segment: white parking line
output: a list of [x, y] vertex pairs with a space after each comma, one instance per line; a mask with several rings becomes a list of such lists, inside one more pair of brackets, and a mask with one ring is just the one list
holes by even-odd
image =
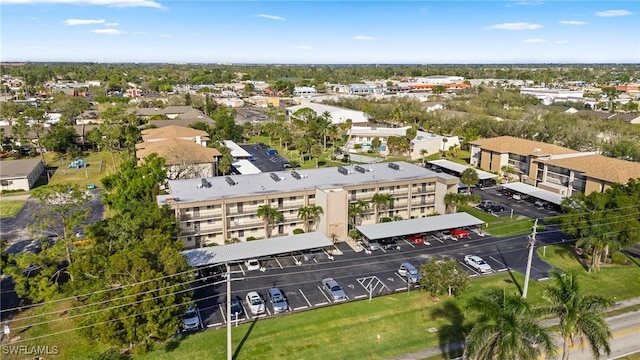
[[280, 268], [283, 269], [283, 266], [282, 265], [277, 258], [274, 258]]
[[507, 268], [506, 264], [503, 263], [496, 259], [492, 256], [489, 256], [489, 258], [495, 261], [500, 264], [504, 267]]
[[403, 291], [407, 290], [407, 287], [401, 287], [403, 288], [398, 288], [394, 290], [397, 292]]
[[317, 286], [320, 291], [327, 300], [328, 301], [330, 302], [331, 301], [323, 289], [319, 286]]
[[223, 320], [223, 322], [227, 323], [225, 322], [227, 321], [226, 319], [225, 312], [221, 304], [218, 304]]
[[246, 275], [244, 270], [241, 264], [238, 264], [239, 267], [244, 277]]
[[203, 323], [202, 318], [200, 312], [199, 308], [198, 310], [197, 308], [197, 313], [199, 321], [199, 326], [202, 330], [203, 326]]
[[322, 302], [320, 303], [316, 303], [315, 306], [319, 306], [326, 305], [329, 303], [327, 302]]
[[301, 294], [307, 303], [309, 307], [312, 307], [311, 303], [309, 301], [305, 295], [302, 291], [303, 290], [299, 289], [300, 294]]
[[223, 323], [216, 323], [214, 324], [209, 324], [208, 323], [207, 328], [215, 327], [223, 325]]
[[407, 282], [406, 278], [400, 275], [399, 273], [395, 272], [395, 273], [403, 282], [407, 283]]
[[298, 307], [292, 309], [295, 311], [305, 309], [309, 308], [307, 307], [309, 306], [301, 306], [303, 307]]
[[477, 271], [464, 262], [460, 261], [458, 262], [463, 265], [466, 268], [470, 270], [475, 274], [477, 275], [475, 276], [480, 275]]
[[271, 313], [268, 307], [265, 306], [266, 311], [268, 315], [271, 315]]
[[365, 298], [368, 296], [366, 295], [358, 295], [354, 297], [354, 299], [358, 299]]
[[250, 317], [249, 312], [246, 311], [246, 306], [245, 308], [244, 304], [241, 304], [241, 305], [243, 309], [244, 315], [245, 313], [246, 318], [251, 319], [251, 315]]
[[403, 241], [413, 248], [415, 248], [415, 245], [405, 239], [403, 239]]

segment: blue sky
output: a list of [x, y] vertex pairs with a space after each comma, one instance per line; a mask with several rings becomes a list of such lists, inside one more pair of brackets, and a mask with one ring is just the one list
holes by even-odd
[[235, 63], [541, 63], [640, 62], [640, 1], [539, 1], [533, 0], [475, 1], [224, 1], [100, 0], [0, 0], [0, 61], [178, 62]]

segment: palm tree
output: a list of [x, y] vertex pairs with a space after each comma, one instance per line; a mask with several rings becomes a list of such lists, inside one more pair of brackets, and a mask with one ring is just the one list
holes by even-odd
[[616, 87], [607, 87], [602, 89], [602, 91], [607, 97], [608, 102], [609, 100], [609, 112], [614, 112], [614, 100], [619, 97], [617, 91]]
[[282, 213], [278, 209], [274, 208], [267, 204], [268, 205], [263, 205], [259, 207], [256, 213], [257, 216], [263, 219], [265, 226], [266, 231], [265, 232], [267, 238], [270, 238], [272, 230], [273, 225], [278, 221], [282, 220]]
[[312, 158], [315, 158], [316, 164], [316, 168], [320, 167], [319, 166], [319, 162], [318, 164], [319, 158], [323, 153], [323, 147], [318, 144], [316, 144], [311, 147], [309, 151]]
[[470, 195], [471, 193], [471, 185], [474, 185], [478, 183], [479, 179], [479, 178], [478, 174], [476, 170], [472, 168], [467, 168], [461, 173], [460, 180], [463, 184], [467, 185], [467, 194]]
[[428, 154], [428, 150], [424, 149], [421, 149], [419, 153], [422, 158], [422, 166], [425, 167], [426, 165], [426, 155]]
[[298, 218], [304, 221], [305, 229], [306, 232], [310, 232], [311, 227], [315, 222], [318, 217], [323, 214], [323, 207], [316, 205], [310, 206], [303, 206], [298, 209]]
[[585, 340], [589, 343], [594, 358], [599, 359], [601, 349], [608, 355], [611, 351], [609, 342], [612, 337], [611, 329], [605, 320], [603, 311], [606, 307], [611, 306], [613, 302], [603, 297], [592, 295], [585, 295], [579, 285], [577, 273], [564, 274], [555, 270], [549, 274], [555, 285], [548, 287], [543, 295], [552, 305], [545, 309], [559, 319], [560, 332], [563, 338], [563, 349], [562, 360], [568, 360], [571, 347], [576, 343], [583, 347]]
[[451, 193], [446, 193], [444, 197], [444, 202], [446, 206], [445, 214], [455, 213], [457, 211], [457, 207], [459, 202], [459, 194], [457, 193], [449, 192]]
[[348, 212], [351, 219], [352, 217], [352, 223], [354, 226], [358, 225], [358, 217], [369, 210], [369, 204], [366, 200], [361, 199], [349, 205], [349, 209]]
[[374, 206], [375, 212], [375, 223], [379, 223], [380, 210], [383, 208], [392, 206], [394, 201], [393, 197], [389, 194], [383, 194], [377, 193], [372, 196], [371, 202]]
[[507, 165], [505, 165], [501, 167], [501, 171], [506, 175], [507, 182], [509, 182], [510, 176], [510, 174], [516, 173], [514, 167]]
[[534, 360], [545, 354], [552, 356], [555, 352], [555, 346], [548, 330], [537, 323], [539, 314], [527, 301], [517, 294], [507, 294], [505, 290], [497, 288], [490, 288], [479, 295], [469, 300], [466, 307], [467, 312], [479, 312], [481, 316], [465, 339], [464, 359], [475, 359], [500, 360], [505, 359]]

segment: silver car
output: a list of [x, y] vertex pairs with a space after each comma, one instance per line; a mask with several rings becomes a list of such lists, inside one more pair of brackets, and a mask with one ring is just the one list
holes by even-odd
[[274, 313], [279, 313], [287, 311], [289, 307], [288, 303], [284, 295], [280, 289], [276, 288], [272, 288], [268, 290], [268, 295], [269, 301], [272, 305]]
[[342, 288], [334, 279], [330, 278], [326, 278], [322, 280], [323, 288], [323, 290], [327, 292], [331, 296], [334, 301], [337, 300], [346, 299], [346, 295]]
[[409, 282], [413, 284], [416, 284], [420, 282], [421, 276], [417, 268], [415, 267], [411, 264], [407, 262], [401, 264], [398, 270], [398, 274], [404, 278]]

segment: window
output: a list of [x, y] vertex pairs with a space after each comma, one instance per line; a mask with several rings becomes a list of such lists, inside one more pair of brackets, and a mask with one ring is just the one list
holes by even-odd
[[297, 198], [298, 197], [292, 196], [288, 199], [291, 201], [295, 201]]
[[214, 224], [214, 220], [213, 219], [209, 219], [208, 221], [207, 219], [207, 224]]

